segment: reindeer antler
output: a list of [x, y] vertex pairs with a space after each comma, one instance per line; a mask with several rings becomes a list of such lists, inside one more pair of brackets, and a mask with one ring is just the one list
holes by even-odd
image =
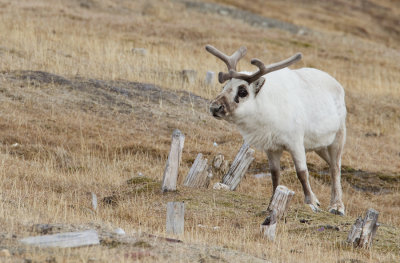
[[251, 60], [251, 64], [256, 66], [260, 69], [259, 70], [250, 75], [242, 73], [236, 72], [236, 70], [229, 70], [229, 77], [232, 78], [240, 79], [244, 80], [249, 83], [251, 83], [255, 81], [265, 74], [284, 68], [289, 66], [294, 63], [298, 61], [302, 58], [302, 54], [300, 53], [296, 53], [296, 54], [289, 58], [285, 60], [265, 66], [263, 62], [256, 58]]
[[[236, 72], [236, 66], [238, 61], [246, 54], [247, 50], [247, 48], [243, 46], [241, 47], [235, 52], [230, 56], [228, 56], [220, 51], [214, 47], [210, 45], [206, 45], [206, 50], [220, 59], [227, 65], [228, 69], [228, 72], [232, 70]], [[220, 83], [224, 83], [226, 80], [231, 79], [230, 75], [231, 74], [227, 73], [220, 72], [218, 77]]]
[[238, 61], [245, 55], [247, 50], [246, 47], [242, 47], [229, 57], [214, 47], [210, 45], [206, 45], [206, 50], [220, 59], [225, 62], [228, 68], [228, 73], [219, 72], [219, 76], [218, 77], [221, 84], [228, 80], [233, 78], [245, 80], [249, 83], [251, 83], [255, 81], [265, 74], [287, 67], [292, 64], [298, 61], [302, 58], [302, 54], [298, 53], [287, 59], [280, 62], [275, 63], [265, 66], [263, 62], [256, 58], [251, 60], [251, 64], [256, 66], [260, 69], [258, 71], [248, 75], [249, 74], [240, 73], [236, 71], [236, 66]]

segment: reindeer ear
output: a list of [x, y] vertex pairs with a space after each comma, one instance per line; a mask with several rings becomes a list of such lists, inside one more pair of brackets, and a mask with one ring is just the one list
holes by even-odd
[[253, 82], [252, 84], [254, 87], [254, 91], [256, 96], [257, 95], [259, 91], [260, 91], [263, 86], [265, 82], [265, 78], [264, 77], [260, 77], [260, 78]]

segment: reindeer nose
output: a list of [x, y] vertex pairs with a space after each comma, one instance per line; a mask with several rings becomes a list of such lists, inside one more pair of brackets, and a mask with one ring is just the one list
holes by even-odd
[[222, 113], [224, 109], [224, 105], [216, 104], [218, 103], [213, 102], [210, 106], [210, 111], [214, 117], [221, 117], [217, 114], [219, 113]]

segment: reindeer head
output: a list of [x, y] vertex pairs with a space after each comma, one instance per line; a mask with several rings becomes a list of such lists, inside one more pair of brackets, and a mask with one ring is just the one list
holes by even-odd
[[251, 63], [259, 68], [259, 70], [251, 74], [242, 73], [236, 71], [237, 62], [245, 55], [247, 50], [246, 47], [241, 47], [229, 57], [211, 45], [207, 45], [206, 50], [220, 59], [227, 65], [229, 73], [219, 72], [218, 79], [222, 85], [225, 81], [229, 80], [225, 85], [222, 92], [212, 102], [210, 106], [210, 111], [215, 118], [222, 119], [231, 120], [237, 108], [242, 107], [246, 104], [251, 104], [263, 86], [265, 82], [265, 80], [262, 76], [266, 74], [286, 67], [296, 62], [301, 59], [302, 55], [298, 53], [291, 57], [283, 61], [266, 66], [258, 59], [252, 59]]

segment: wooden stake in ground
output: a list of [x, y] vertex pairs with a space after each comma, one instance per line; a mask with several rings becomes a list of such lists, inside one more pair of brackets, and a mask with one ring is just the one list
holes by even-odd
[[184, 202], [169, 202], [168, 201], [167, 206], [167, 207], [166, 230], [167, 234], [173, 234], [177, 235], [185, 233], [184, 232], [184, 210], [185, 206]]
[[227, 174], [223, 177], [222, 182], [224, 184], [229, 186], [231, 190], [235, 190], [244, 176], [254, 158], [254, 150], [250, 148], [248, 144], [244, 143], [240, 149], [233, 162]]
[[375, 210], [371, 208], [367, 211], [365, 218], [363, 220], [361, 217], [357, 218], [349, 233], [347, 240], [348, 243], [352, 243], [355, 247], [370, 248], [372, 244], [373, 239], [379, 226], [377, 222], [379, 214], [380, 213]]
[[203, 154], [199, 153], [196, 158], [184, 182], [184, 186], [201, 188], [202, 187], [208, 187], [212, 174], [207, 163], [208, 161], [209, 160], [203, 158]]
[[98, 204], [97, 197], [95, 193], [91, 192], [92, 203], [92, 207], [94, 211], [96, 211], [98, 206]]
[[289, 206], [289, 203], [295, 193], [289, 189], [285, 186], [279, 185], [276, 189], [267, 211], [268, 215], [267, 217], [261, 225], [260, 229], [263, 235], [269, 239], [269, 240], [274, 241], [277, 221], [282, 218], [283, 218]]
[[162, 192], [171, 191], [176, 191], [177, 180], [178, 176], [178, 172], [181, 159], [182, 152], [184, 145], [185, 136], [177, 128], [172, 135], [172, 139], [170, 151], [164, 173], [162, 185]]

